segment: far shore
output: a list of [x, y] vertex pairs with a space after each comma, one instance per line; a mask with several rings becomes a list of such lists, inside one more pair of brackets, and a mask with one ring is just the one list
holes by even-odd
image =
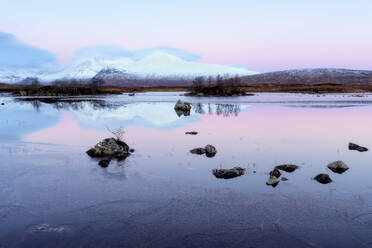
[[[362, 85], [352, 84], [348, 85], [334, 84], [303, 85], [297, 84], [256, 84], [254, 85], [248, 85], [240, 87], [242, 91], [246, 91], [248, 93], [271, 92], [296, 93], [321, 94], [330, 93], [363, 93], [372, 92], [372, 85], [368, 85], [364, 84]], [[188, 86], [159, 86], [137, 87], [111, 86], [104, 86], [99, 88], [99, 94], [118, 94], [125, 93], [148, 92], [186, 92], [191, 88]], [[25, 89], [30, 86], [24, 85], [20, 85], [0, 84], [0, 92], [5, 93], [14, 93]], [[79, 88], [85, 89], [89, 89], [89, 87], [83, 86]]]

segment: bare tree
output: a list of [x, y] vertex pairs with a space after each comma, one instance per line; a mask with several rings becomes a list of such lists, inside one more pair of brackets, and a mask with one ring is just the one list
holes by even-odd
[[110, 133], [114, 135], [117, 140], [122, 141], [122, 140], [124, 136], [125, 132], [123, 127], [120, 127], [116, 129], [110, 129], [107, 125], [106, 128]]

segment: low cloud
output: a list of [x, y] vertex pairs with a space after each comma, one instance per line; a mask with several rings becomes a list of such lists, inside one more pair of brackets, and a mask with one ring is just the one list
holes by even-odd
[[139, 60], [156, 52], [161, 52], [169, 54], [177, 57], [182, 59], [186, 61], [199, 61], [200, 57], [199, 55], [188, 52], [182, 49], [160, 46], [146, 49], [131, 51], [118, 46], [91, 46], [89, 47], [85, 47], [77, 50], [73, 59], [73, 61], [79, 61], [91, 58], [118, 59], [116, 58], [129, 58], [135, 61]]
[[21, 42], [13, 35], [8, 33], [0, 32], [0, 69], [16, 69], [37, 70], [42, 69], [46, 70], [58, 65], [57, 58], [54, 54], [46, 50], [35, 47], [25, 44]]

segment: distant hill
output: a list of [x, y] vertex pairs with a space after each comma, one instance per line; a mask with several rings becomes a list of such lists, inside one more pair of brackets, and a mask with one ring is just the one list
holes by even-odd
[[355, 85], [368, 84], [372, 84], [372, 71], [360, 70], [338, 69], [298, 69], [296, 70], [290, 70], [274, 72], [264, 73], [255, 75], [247, 76], [242, 77], [242, 84], [246, 85], [269, 84], [292, 84], [305, 85], [328, 84]]

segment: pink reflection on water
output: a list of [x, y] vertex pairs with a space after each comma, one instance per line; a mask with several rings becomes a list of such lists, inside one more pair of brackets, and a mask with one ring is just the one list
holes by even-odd
[[[225, 117], [214, 115], [200, 115], [200, 121], [196, 123], [191, 123], [186, 126], [165, 130], [160, 130], [135, 126], [126, 127], [125, 140], [128, 144], [144, 151], [148, 154], [155, 154], [171, 152], [184, 154], [191, 148], [212, 144], [219, 148], [219, 152], [230, 156], [231, 154], [242, 155], [250, 151], [264, 151], [269, 154], [276, 152], [293, 156], [294, 151], [298, 152], [298, 155], [308, 153], [319, 154], [346, 148], [347, 143], [351, 141], [372, 147], [372, 133], [367, 131], [372, 127], [372, 108], [368, 107], [346, 108], [291, 108], [276, 106], [251, 106], [237, 116]], [[35, 132], [24, 137], [24, 141], [56, 144], [92, 146], [100, 140], [111, 136], [109, 132], [103, 131], [83, 130], [73, 115], [63, 114], [58, 125]], [[184, 135], [186, 131], [199, 131], [197, 136]]]
[[[147, 128], [133, 126], [127, 129], [127, 139], [133, 141], [135, 145], [149, 151], [174, 151], [179, 154], [181, 150], [185, 152], [192, 148], [212, 144], [218, 148], [220, 154], [228, 156], [242, 156], [254, 151], [264, 153], [268, 156], [307, 157], [312, 154], [319, 156], [335, 153], [339, 150], [346, 150], [348, 142], [352, 141], [363, 145], [372, 147], [372, 132], [367, 132], [372, 126], [372, 108], [368, 107], [332, 108], [291, 108], [276, 106], [253, 106], [237, 116], [226, 117], [205, 114], [200, 116], [200, 122], [190, 124], [182, 127], [169, 130], [155, 130]], [[192, 137], [183, 133], [192, 130], [198, 131], [199, 135]]]
[[102, 131], [85, 130], [81, 128], [76, 120], [73, 115], [67, 114], [62, 114], [60, 117], [60, 122], [56, 125], [52, 127], [48, 128], [26, 135], [23, 140], [27, 142], [44, 143], [64, 145], [84, 145], [91, 146], [92, 144], [96, 144], [98, 140], [105, 138], [109, 135], [108, 132]]

